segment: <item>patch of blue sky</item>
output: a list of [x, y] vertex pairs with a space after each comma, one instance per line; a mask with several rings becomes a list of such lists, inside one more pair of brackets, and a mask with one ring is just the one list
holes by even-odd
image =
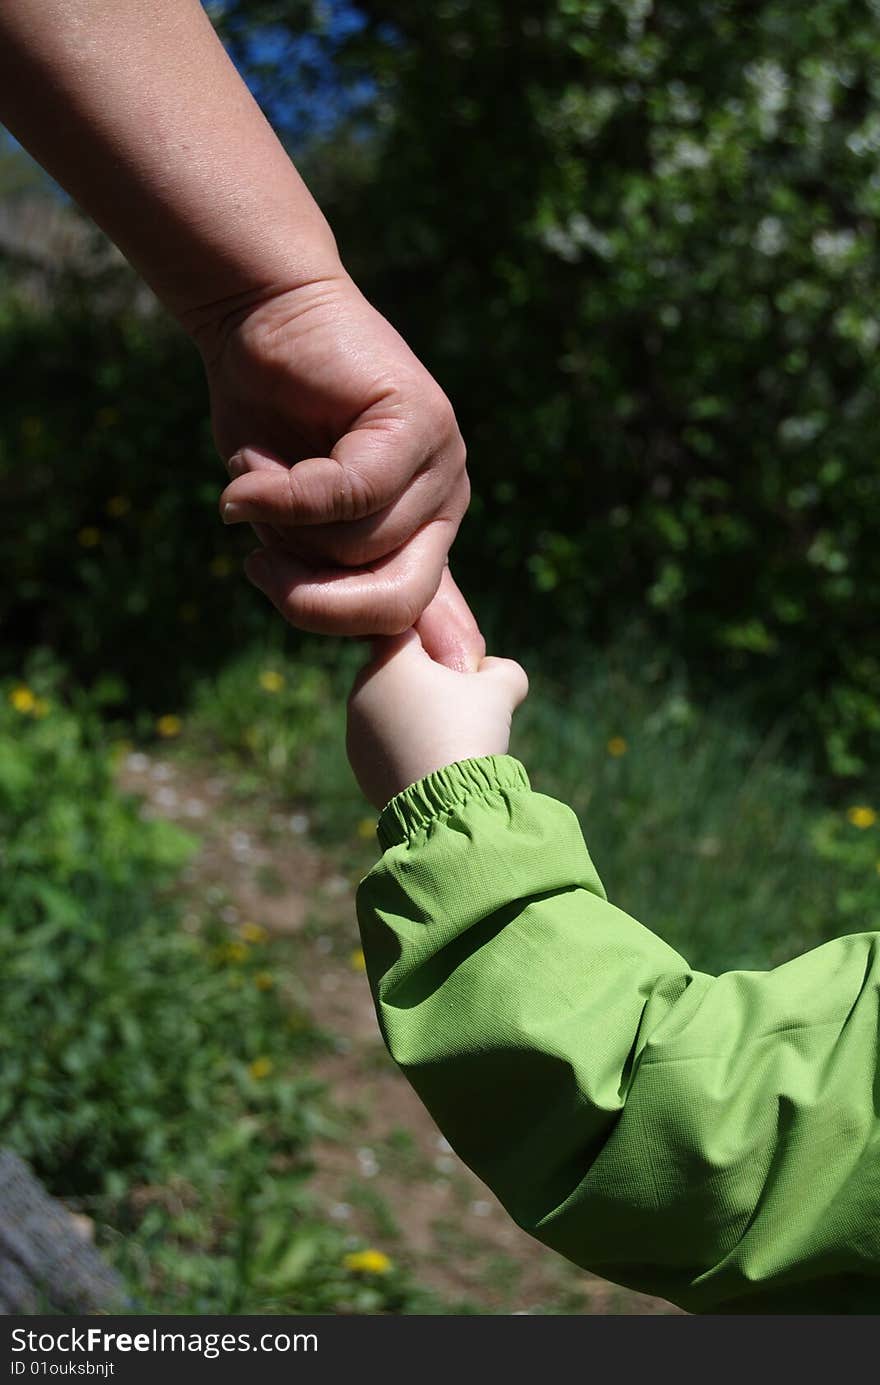
[[[339, 59], [347, 42], [363, 30], [367, 20], [349, 0], [325, 0], [315, 8], [317, 22], [311, 30], [298, 32], [286, 23], [267, 24], [256, 29], [244, 17], [239, 21], [234, 3], [211, 6], [213, 18], [222, 20], [221, 28], [234, 61], [274, 127], [294, 146], [331, 133], [339, 124], [356, 116], [366, 119], [376, 95], [376, 84], [367, 73], [356, 71]], [[390, 31], [384, 40], [394, 41]]]
[[[330, 133], [337, 125], [355, 115], [367, 118], [376, 94], [376, 84], [368, 75], [356, 73], [339, 61], [342, 47], [365, 28], [365, 16], [348, 0], [326, 0], [316, 7], [320, 28], [298, 33], [283, 23], [254, 28], [236, 21], [234, 0], [218, 0], [205, 6], [213, 19], [224, 21], [230, 40], [228, 46], [244, 77], [272, 123], [292, 147]], [[67, 194], [35, 163], [9, 132], [0, 127], [0, 148], [14, 151], [24, 165], [33, 165], [35, 182], [67, 201]], [[397, 35], [386, 25], [379, 36], [386, 42], [395, 43]]]

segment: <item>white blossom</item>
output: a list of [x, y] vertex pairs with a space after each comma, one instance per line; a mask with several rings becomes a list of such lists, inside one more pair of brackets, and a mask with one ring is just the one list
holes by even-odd
[[752, 241], [753, 248], [760, 253], [771, 257], [779, 254], [784, 247], [786, 239], [782, 222], [777, 216], [765, 216], [759, 224]]
[[788, 75], [778, 62], [769, 58], [750, 63], [745, 70], [745, 76], [750, 85], [754, 88], [757, 100], [761, 132], [764, 138], [772, 138], [778, 132], [778, 117], [788, 104], [790, 85]]
[[856, 246], [857, 240], [856, 234], [853, 230], [844, 228], [837, 230], [824, 230], [816, 232], [812, 240], [812, 248], [814, 253], [818, 258], [827, 262], [833, 267], [838, 267], [848, 258]]

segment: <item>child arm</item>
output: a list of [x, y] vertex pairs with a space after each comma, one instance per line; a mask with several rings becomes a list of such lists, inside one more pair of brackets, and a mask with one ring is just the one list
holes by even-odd
[[350, 751], [361, 782], [384, 807], [378, 826], [384, 856], [359, 887], [358, 910], [370, 982], [387, 1046], [451, 1143], [525, 1229], [584, 1268], [699, 1312], [867, 1312], [880, 1304], [880, 1129], [875, 1111], [880, 941], [875, 933], [840, 938], [769, 972], [699, 973], [663, 941], [607, 902], [571, 809], [531, 790], [523, 766], [503, 753], [516, 689], [511, 666], [489, 661], [471, 675], [436, 668], [411, 639], [359, 681], [350, 716]]
[[384, 856], [360, 887], [358, 907], [367, 965], [383, 1035], [393, 1055], [459, 1155], [490, 1185], [519, 1225], [588, 1270], [700, 1312], [874, 1312], [880, 1299], [880, 1177], [874, 1104], [878, 1010], [878, 937], [870, 933], [835, 940], [768, 973], [732, 972], [715, 978], [692, 970], [673, 949], [607, 902], [571, 810], [532, 791], [519, 763], [505, 756], [462, 762], [430, 775], [395, 799], [379, 820]]

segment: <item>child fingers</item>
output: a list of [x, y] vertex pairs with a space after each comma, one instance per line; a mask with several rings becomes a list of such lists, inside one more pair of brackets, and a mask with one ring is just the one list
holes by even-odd
[[393, 674], [400, 667], [410, 664], [413, 660], [426, 658], [415, 629], [411, 628], [398, 635], [374, 637], [370, 642], [370, 659], [358, 672], [349, 695], [349, 710], [357, 706], [362, 699], [365, 690], [373, 690], [377, 679], [384, 684], [383, 672], [387, 670]]
[[525, 670], [514, 660], [489, 656], [483, 659], [478, 671], [481, 676], [493, 677], [503, 684], [511, 698], [513, 707], [518, 707], [527, 697], [529, 689], [529, 681]]
[[374, 671], [388, 665], [392, 660], [410, 662], [414, 659], [424, 660], [426, 656], [415, 627], [411, 627], [407, 630], [395, 635], [373, 637], [370, 642], [370, 661], [368, 668]]
[[470, 609], [447, 566], [444, 570], [438, 591], [430, 604], [420, 617], [416, 627], [426, 652], [436, 662], [458, 672], [476, 672], [485, 656], [485, 640]]

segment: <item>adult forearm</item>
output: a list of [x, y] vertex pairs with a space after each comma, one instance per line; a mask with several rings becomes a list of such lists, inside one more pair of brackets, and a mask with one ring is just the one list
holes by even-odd
[[0, 119], [117, 244], [167, 306], [192, 331], [224, 311], [299, 284], [341, 273], [334, 238], [324, 218], [225, 52], [197, 0], [5, 0], [0, 9]]

